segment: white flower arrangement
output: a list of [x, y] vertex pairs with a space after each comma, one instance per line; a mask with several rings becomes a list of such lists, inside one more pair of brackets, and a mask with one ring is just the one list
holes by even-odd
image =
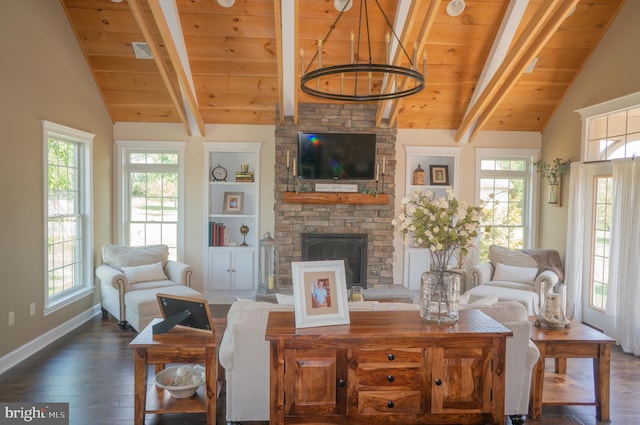
[[453, 190], [448, 188], [446, 197], [435, 199], [435, 194], [430, 191], [424, 192], [417, 190], [401, 200], [405, 211], [392, 220], [392, 224], [401, 232], [405, 234], [405, 243], [429, 249], [432, 258], [432, 262], [438, 269], [443, 270], [455, 255], [458, 267], [462, 260], [468, 253], [468, 248], [472, 246], [473, 239], [477, 237], [482, 215], [482, 206], [469, 206], [464, 201], [460, 202], [456, 199]]

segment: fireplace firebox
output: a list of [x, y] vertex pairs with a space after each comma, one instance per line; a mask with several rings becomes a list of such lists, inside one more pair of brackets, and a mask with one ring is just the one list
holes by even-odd
[[345, 275], [348, 289], [355, 285], [367, 287], [366, 279], [367, 271], [367, 234], [345, 234], [323, 233], [302, 233], [302, 261], [309, 261], [344, 260], [345, 264]]

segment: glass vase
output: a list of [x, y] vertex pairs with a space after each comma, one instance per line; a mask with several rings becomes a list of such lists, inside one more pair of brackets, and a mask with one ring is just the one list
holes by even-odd
[[459, 300], [461, 275], [453, 271], [442, 269], [433, 269], [422, 274], [421, 279], [420, 314], [422, 320], [430, 323], [439, 324], [453, 324], [457, 322], [459, 317]]

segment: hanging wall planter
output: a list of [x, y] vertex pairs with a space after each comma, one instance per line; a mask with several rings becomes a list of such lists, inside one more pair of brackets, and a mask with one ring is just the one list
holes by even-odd
[[570, 169], [570, 160], [563, 161], [561, 158], [557, 158], [550, 164], [548, 164], [542, 160], [539, 160], [534, 163], [537, 172], [541, 173], [549, 185], [548, 188], [548, 203], [557, 206], [561, 206], [561, 196], [562, 176], [567, 174]]

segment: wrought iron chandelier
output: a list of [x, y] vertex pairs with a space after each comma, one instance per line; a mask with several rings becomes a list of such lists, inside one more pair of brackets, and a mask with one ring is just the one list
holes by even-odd
[[[337, 17], [325, 37], [317, 42], [317, 51], [305, 68], [304, 50], [300, 48], [300, 56], [302, 73], [300, 88], [304, 93], [318, 98], [341, 101], [364, 102], [389, 100], [413, 95], [423, 90], [425, 82], [426, 64], [426, 54], [424, 58], [422, 75], [417, 69], [417, 46], [414, 45], [413, 58], [409, 55], [394, 31], [393, 27], [378, 0], [374, 0], [389, 29], [386, 34], [386, 56], [382, 62], [374, 62], [372, 57], [371, 38], [369, 23], [369, 0], [359, 0], [359, 13], [357, 39], [352, 29], [350, 39], [350, 54], [349, 63], [334, 65], [323, 67], [322, 60], [322, 50], [343, 14], [350, 9], [354, 0], [334, 0], [335, 5], [343, 4]], [[408, 61], [409, 67], [391, 64], [390, 51], [391, 33], [397, 42], [397, 47]], [[361, 34], [365, 32], [368, 61], [360, 61]], [[316, 69], [310, 70], [315, 62]]]

